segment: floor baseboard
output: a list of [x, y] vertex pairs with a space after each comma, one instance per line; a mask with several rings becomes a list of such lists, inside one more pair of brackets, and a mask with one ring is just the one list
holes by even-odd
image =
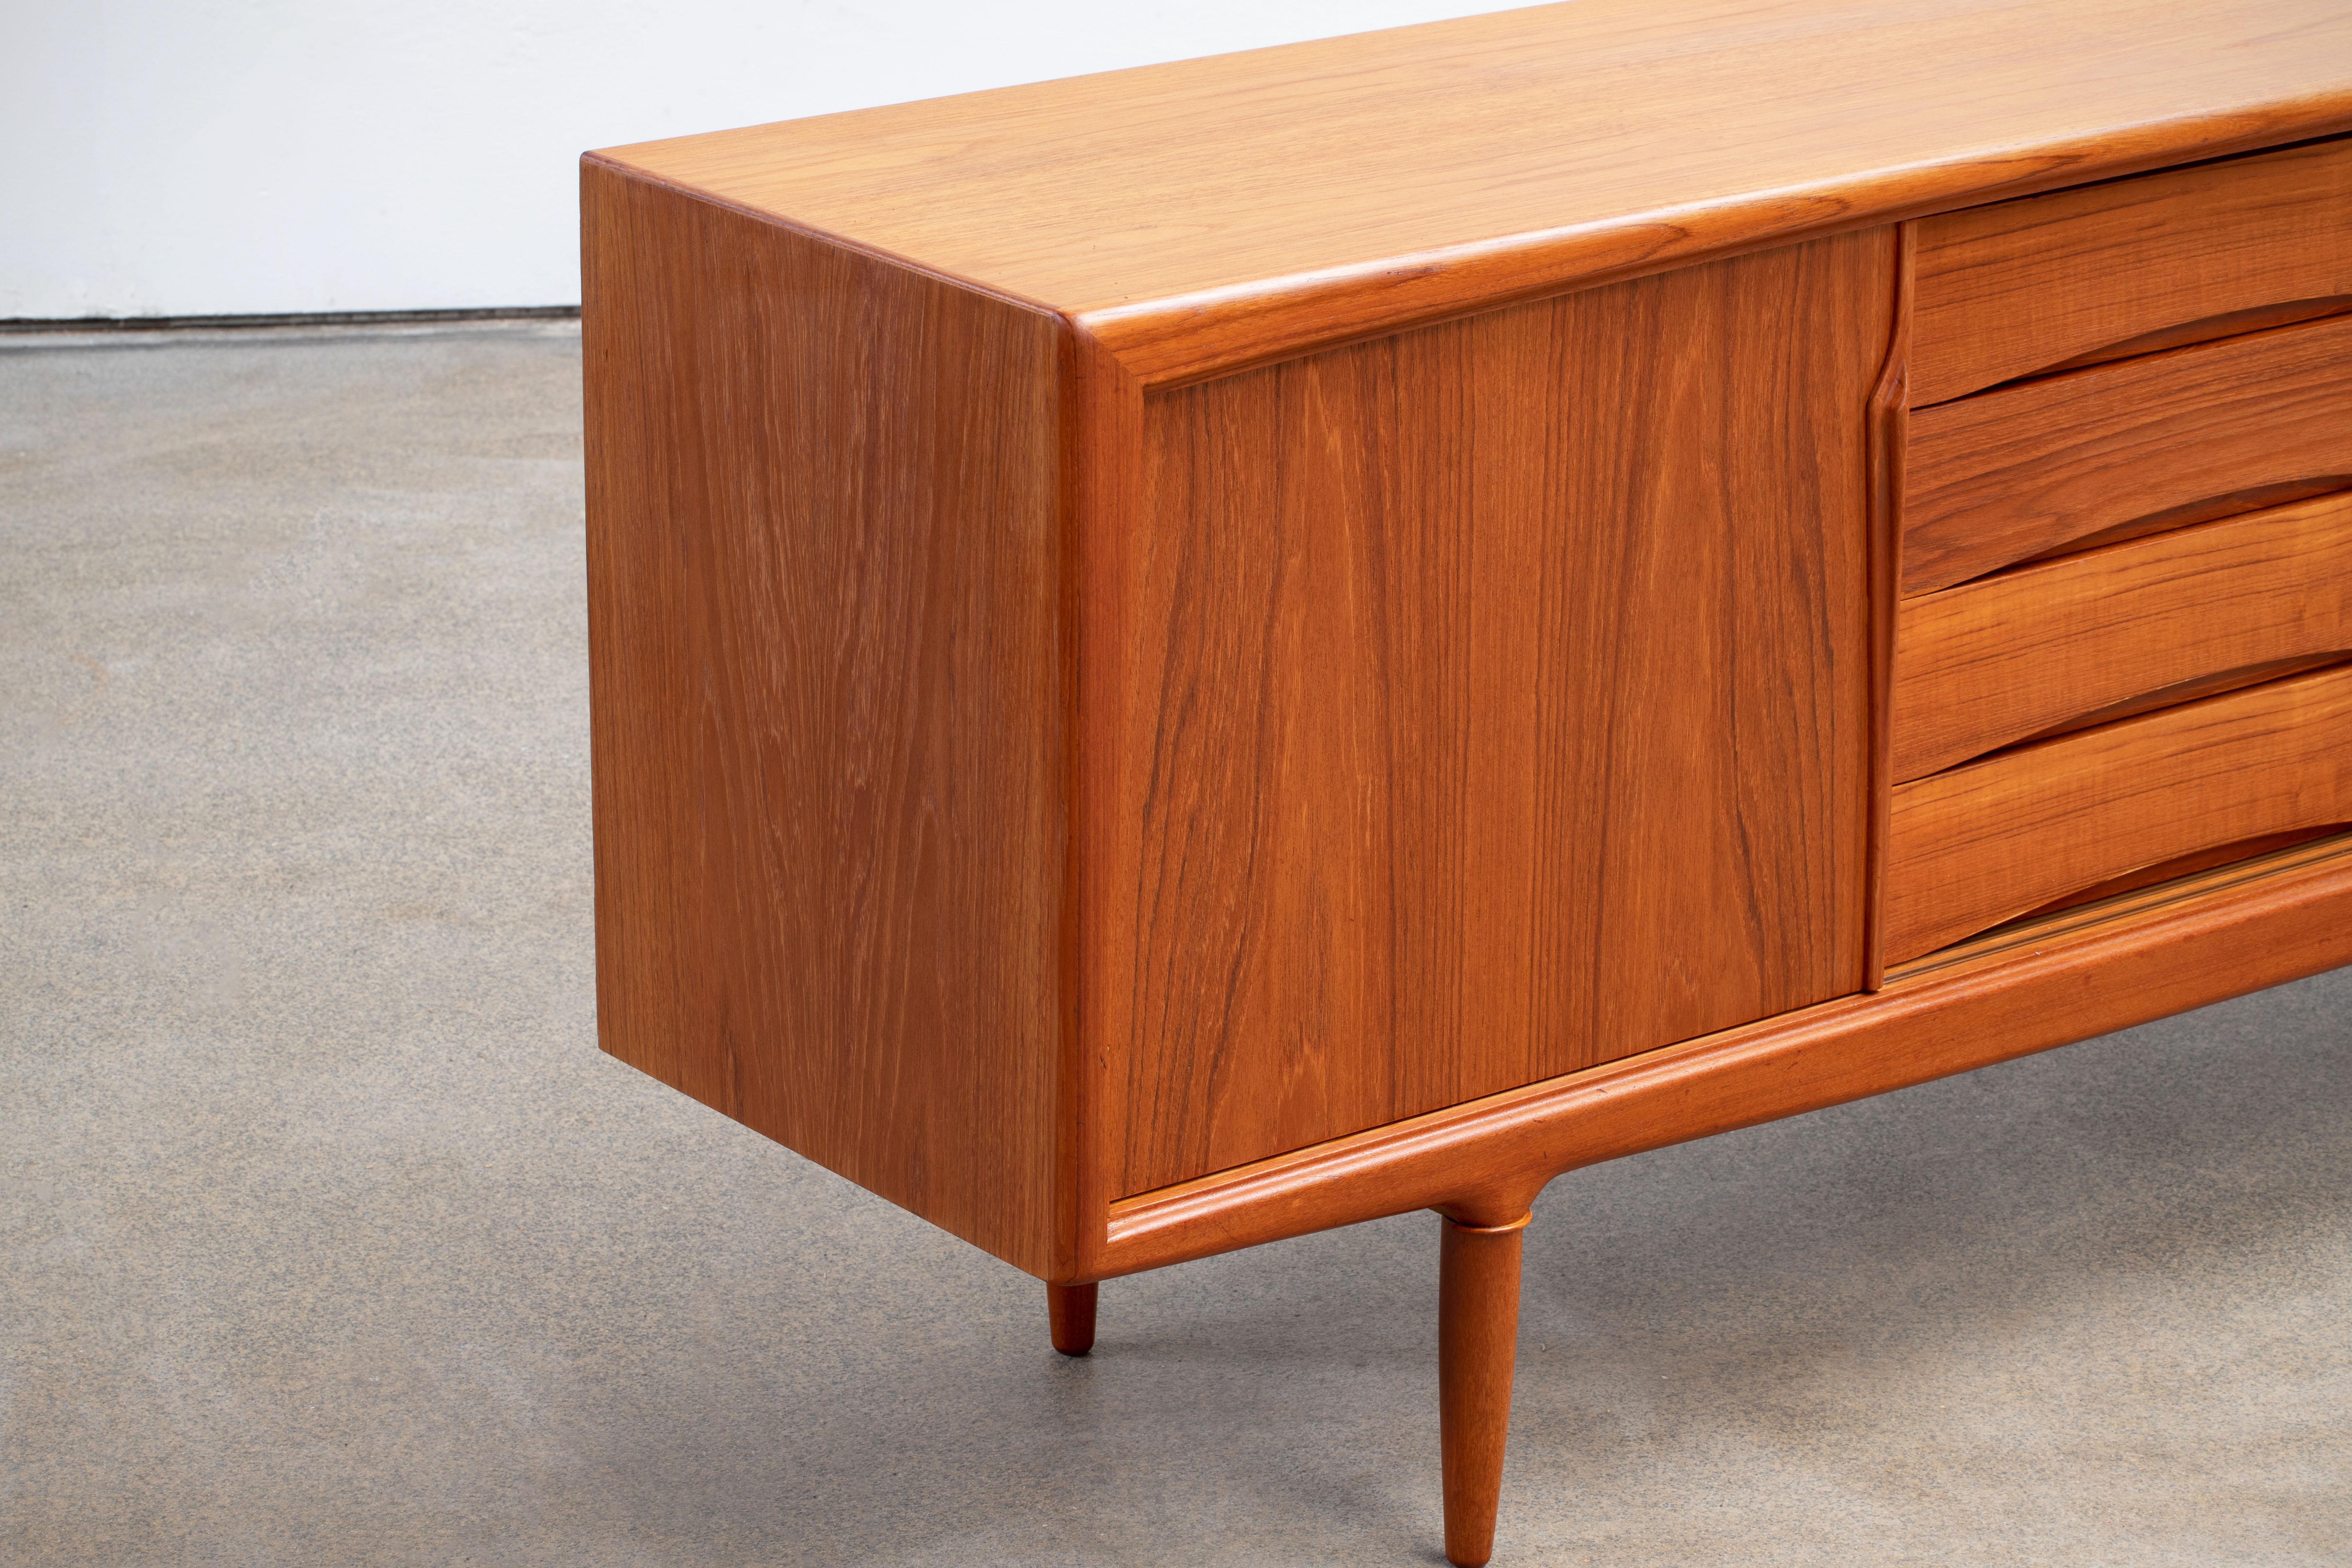
[[186, 330], [213, 331], [267, 328], [403, 326], [477, 321], [572, 320], [580, 316], [579, 305], [446, 310], [219, 315], [0, 319], [0, 333], [63, 332], [80, 334], [116, 331], [152, 332]]

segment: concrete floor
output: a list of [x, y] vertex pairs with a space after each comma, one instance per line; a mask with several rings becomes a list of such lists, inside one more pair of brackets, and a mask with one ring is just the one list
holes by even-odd
[[[1083, 1363], [1050, 1352], [1037, 1285], [597, 1053], [593, 1046], [576, 335], [509, 326], [394, 336], [218, 337], [151, 347], [0, 344], [0, 1559], [40, 1564], [1428, 1563], [1437, 1561], [1433, 1219], [1412, 1215], [1107, 1286], [1100, 1350]], [[2344, 1564], [2352, 1553], [2352, 970], [1969, 1077], [1570, 1176], [1546, 1194], [1532, 1233], [1499, 1563]]]

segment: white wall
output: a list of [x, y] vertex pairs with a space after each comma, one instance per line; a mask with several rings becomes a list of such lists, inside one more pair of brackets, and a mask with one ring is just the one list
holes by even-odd
[[576, 156], [589, 148], [1497, 9], [1497, 0], [1217, 0], [1118, 6], [1055, 0], [0, 0], [0, 318], [310, 312], [576, 303]]

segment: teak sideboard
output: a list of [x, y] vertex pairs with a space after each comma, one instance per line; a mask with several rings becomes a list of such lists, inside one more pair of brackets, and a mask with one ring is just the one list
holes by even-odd
[[1423, 1206], [1441, 1214], [1440, 1375], [1447, 1554], [1488, 1558], [1509, 1400], [1521, 1230], [1538, 1189], [1575, 1167], [1964, 1071], [2352, 962], [2352, 17], [2340, 0], [1583, 0], [1580, 3], [614, 149], [583, 166], [599, 1025], [606, 1050], [1045, 1281], [1055, 1345], [1086, 1351], [1101, 1279]]

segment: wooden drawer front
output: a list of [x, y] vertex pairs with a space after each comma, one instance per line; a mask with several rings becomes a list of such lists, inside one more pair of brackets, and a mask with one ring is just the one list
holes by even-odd
[[2283, 507], [2132, 541], [1901, 602], [1898, 611], [1891, 730], [1895, 780], [1915, 779], [2128, 701], [2183, 686], [2295, 659], [2352, 652], [2352, 492], [2341, 492]]
[[2122, 180], [1922, 219], [1916, 228], [1914, 322], [1908, 387], [1914, 407], [1937, 403], [2168, 329], [2263, 308], [2352, 294], [2352, 141], [2339, 140], [2252, 157]]
[[1887, 962], [1905, 961], [2138, 868], [2266, 835], [2352, 820], [2352, 666], [2336, 666], [2079, 732], [1895, 787], [1889, 821], [1884, 913]]
[[1926, 593], [2084, 542], [2117, 528], [2243, 509], [2248, 494], [2352, 484], [2352, 316], [2343, 316], [2105, 364], [1982, 395], [1911, 416], [1905, 500], [1902, 576], [1905, 594]]

